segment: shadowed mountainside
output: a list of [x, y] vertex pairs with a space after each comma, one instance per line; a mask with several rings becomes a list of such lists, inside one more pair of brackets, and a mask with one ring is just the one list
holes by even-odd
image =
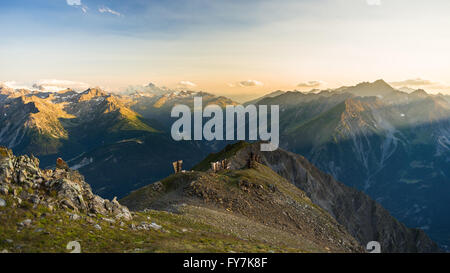
[[371, 241], [379, 241], [383, 252], [440, 252], [438, 246], [421, 230], [408, 228], [395, 219], [379, 204], [363, 193], [342, 184], [329, 175], [324, 173], [318, 169], [302, 156], [279, 149], [273, 152], [260, 152], [260, 143], [250, 144], [240, 142], [234, 145], [229, 145], [222, 152], [211, 155], [193, 169], [202, 170], [208, 168], [209, 162], [226, 158], [230, 158], [233, 169], [239, 169], [245, 166], [250, 153], [260, 155], [262, 163], [266, 165], [281, 176], [306, 193], [313, 203], [323, 208], [341, 224], [363, 245]]

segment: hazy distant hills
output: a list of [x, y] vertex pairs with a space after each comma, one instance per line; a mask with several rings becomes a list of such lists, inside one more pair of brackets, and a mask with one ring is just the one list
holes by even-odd
[[203, 107], [212, 104], [218, 105], [224, 107], [227, 105], [236, 105], [239, 104], [230, 99], [222, 96], [217, 96], [204, 92], [199, 92], [184, 90], [186, 91], [173, 91], [173, 92], [161, 95], [152, 95], [148, 93], [135, 93], [128, 96], [129, 102], [129, 107], [147, 119], [157, 120], [161, 124], [167, 128], [169, 128], [174, 120], [170, 116], [171, 109], [178, 104], [186, 105], [192, 108], [194, 104], [194, 97], [202, 97]]
[[275, 97], [262, 99], [259, 104], [278, 104], [281, 108], [280, 114], [281, 146], [286, 149], [304, 155], [321, 169], [350, 186], [363, 190], [383, 205], [396, 217], [409, 226], [423, 228], [435, 239], [446, 245], [450, 236], [450, 218], [446, 217], [450, 211], [450, 205], [447, 200], [450, 189], [450, 171], [449, 167], [450, 155], [450, 104], [447, 96], [427, 94], [423, 89], [408, 93], [396, 90], [380, 79], [372, 83], [363, 83], [333, 91], [325, 91], [312, 93], [288, 92]]

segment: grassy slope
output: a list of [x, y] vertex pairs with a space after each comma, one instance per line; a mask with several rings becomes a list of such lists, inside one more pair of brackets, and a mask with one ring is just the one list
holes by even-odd
[[[265, 243], [269, 243], [273, 249], [279, 249], [283, 251], [306, 252], [335, 252], [349, 251], [350, 242], [354, 239], [343, 230], [328, 213], [311, 202], [307, 195], [264, 165], [258, 165], [256, 169], [249, 169], [222, 171], [215, 174], [198, 171], [175, 174], [163, 179], [158, 184], [147, 186], [133, 192], [120, 202], [135, 210], [142, 210], [146, 208], [152, 208], [162, 210], [175, 210], [181, 212], [185, 216], [213, 225], [217, 228], [236, 234], [240, 237]], [[237, 151], [242, 144], [237, 144], [229, 147], [223, 152], [215, 156], [225, 156]], [[334, 244], [340, 240], [344, 241], [345, 246]], [[358, 251], [353, 243], [352, 251]]]
[[[119, 221], [113, 224], [103, 220], [101, 214], [93, 218], [80, 213], [81, 219], [71, 220], [67, 211], [60, 210], [51, 212], [42, 207], [32, 208], [28, 204], [24, 204], [22, 208], [0, 207], [0, 251], [6, 250], [10, 252], [71, 252], [65, 248], [69, 241], [78, 241], [81, 245], [82, 252], [212, 252], [253, 252], [284, 251], [265, 243], [245, 240], [211, 225], [206, 224], [187, 216], [173, 214], [168, 212], [151, 210], [144, 212], [135, 213], [132, 221], [124, 221], [122, 227]], [[138, 226], [141, 222], [156, 223], [162, 226], [162, 230], [132, 230], [131, 224]], [[20, 229], [16, 224], [26, 219], [32, 219], [31, 226]], [[103, 229], [99, 230], [93, 226], [98, 223]], [[9, 199], [2, 196], [9, 203]]]

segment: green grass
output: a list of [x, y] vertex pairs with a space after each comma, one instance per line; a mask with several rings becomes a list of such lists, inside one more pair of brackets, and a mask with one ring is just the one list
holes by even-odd
[[[0, 251], [5, 249], [11, 252], [25, 252], [29, 253], [44, 252], [71, 252], [65, 248], [70, 241], [76, 241], [80, 243], [82, 252], [197, 252], [266, 252], [270, 250], [283, 251], [262, 243], [242, 240], [232, 235], [227, 234], [219, 229], [184, 216], [161, 211], [150, 211], [136, 213], [132, 221], [124, 221], [122, 227], [119, 220], [114, 224], [102, 220], [100, 215], [88, 221], [88, 216], [80, 213], [81, 219], [77, 220], [70, 220], [69, 215], [66, 211], [60, 210], [51, 213], [47, 208], [39, 206], [35, 208], [29, 205], [18, 208], [11, 208], [12, 199], [2, 196], [7, 202], [7, 206], [0, 209]], [[154, 222], [162, 226], [162, 230], [131, 230], [131, 224], [138, 225], [142, 222]], [[26, 219], [31, 219], [33, 224], [20, 230], [16, 224]], [[99, 224], [103, 230], [94, 229], [94, 224]], [[6, 240], [13, 240], [12, 244]]]

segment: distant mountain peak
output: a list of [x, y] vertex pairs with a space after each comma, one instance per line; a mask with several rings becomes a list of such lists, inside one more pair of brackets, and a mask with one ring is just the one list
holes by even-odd
[[421, 89], [418, 89], [411, 93], [411, 95], [422, 97], [428, 96], [428, 94], [425, 90]]
[[374, 80], [373, 84], [378, 85], [384, 86], [388, 86], [391, 87], [387, 82], [382, 79], [380, 79], [375, 81]]
[[109, 96], [109, 94], [103, 90], [97, 87], [95, 88], [90, 88], [83, 92], [81, 94], [79, 101], [91, 100], [93, 98], [100, 97], [104, 97]]
[[396, 92], [396, 90], [382, 79], [381, 79], [370, 83], [372, 82], [363, 82], [351, 87], [341, 89], [340, 92], [347, 92], [355, 95], [364, 97], [371, 96], [383, 97], [387, 96]]
[[416, 89], [408, 87], [409, 86], [404, 86], [399, 88], [398, 89], [398, 90], [409, 94], [415, 91], [416, 91]]
[[382, 79], [380, 79], [373, 82], [362, 82], [356, 85], [356, 87], [364, 87], [381, 88], [392, 89], [394, 88], [387, 83], [387, 82]]
[[58, 94], [64, 94], [68, 93], [77, 92], [75, 91], [74, 90], [70, 88], [66, 88], [66, 89], [55, 92]]

